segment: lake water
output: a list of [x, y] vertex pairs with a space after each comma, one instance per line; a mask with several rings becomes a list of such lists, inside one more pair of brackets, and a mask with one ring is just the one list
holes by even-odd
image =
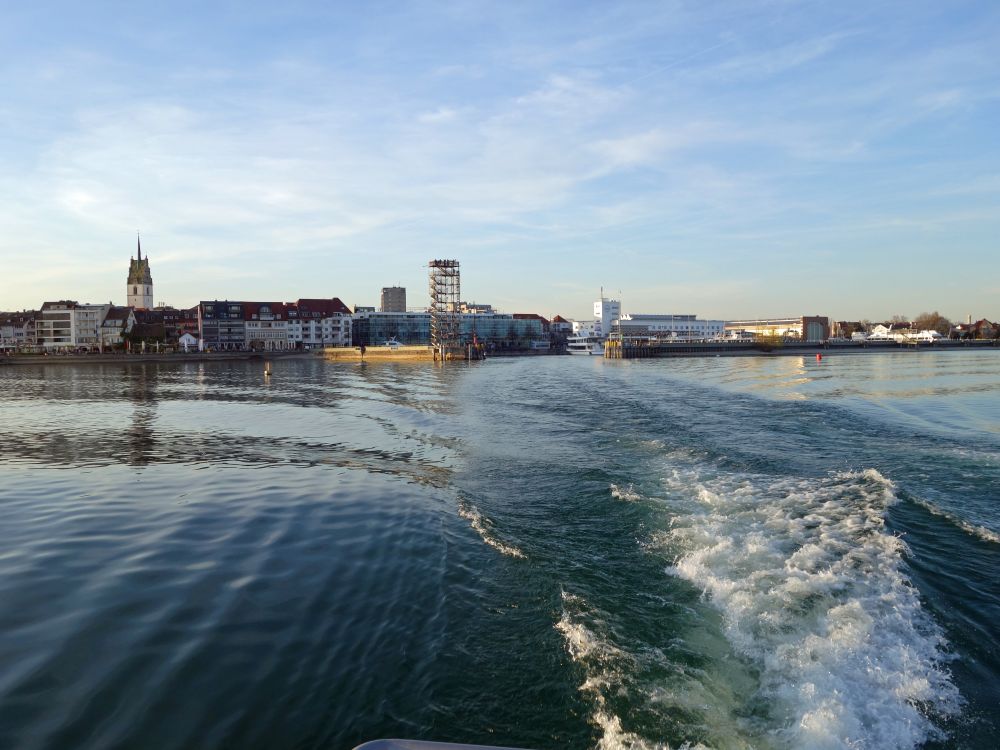
[[1000, 728], [1000, 354], [989, 351], [828, 356], [824, 361], [789, 357], [616, 361], [571, 357], [496, 360], [447, 367], [276, 361], [267, 380], [261, 363], [0, 367], [0, 748], [341, 748], [387, 736], [548, 748], [828, 748], [998, 747]]

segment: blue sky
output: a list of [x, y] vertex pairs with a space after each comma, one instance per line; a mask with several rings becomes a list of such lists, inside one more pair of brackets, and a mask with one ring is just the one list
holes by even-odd
[[464, 297], [506, 310], [587, 317], [599, 287], [622, 297], [625, 311], [692, 313], [707, 317], [827, 314], [844, 320], [937, 310], [951, 318], [1000, 316], [1000, 2], [760, 2], [420, 2], [14, 3], [0, 22], [0, 309], [20, 309], [58, 298], [124, 303], [124, 280], [138, 229], [151, 260], [157, 301], [179, 306], [216, 298], [285, 300], [337, 296], [349, 304], [376, 304], [381, 286], [405, 285], [411, 306], [426, 304], [426, 261], [437, 256], [461, 260]]

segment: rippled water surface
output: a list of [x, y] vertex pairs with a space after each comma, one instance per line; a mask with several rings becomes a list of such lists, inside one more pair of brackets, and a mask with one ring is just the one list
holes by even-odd
[[443, 368], [283, 360], [265, 381], [261, 363], [0, 367], [0, 748], [348, 748], [369, 738], [397, 736], [542, 748], [832, 748], [997, 747], [1000, 729], [1000, 353], [984, 351], [830, 356], [821, 362], [793, 357], [719, 358], [618, 362], [573, 357], [502, 360]]

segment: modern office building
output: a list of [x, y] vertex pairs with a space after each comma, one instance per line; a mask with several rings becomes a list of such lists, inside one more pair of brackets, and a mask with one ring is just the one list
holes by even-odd
[[[459, 336], [461, 345], [477, 342], [498, 348], [529, 348], [532, 342], [546, 337], [540, 316], [519, 316], [497, 313], [469, 313], [459, 315]], [[430, 345], [430, 313], [388, 313], [363, 311], [355, 313], [352, 334], [353, 345], [379, 346], [393, 340], [405, 345]]]
[[380, 308], [380, 312], [392, 312], [397, 313], [406, 312], [406, 291], [405, 287], [385, 287], [381, 289]]

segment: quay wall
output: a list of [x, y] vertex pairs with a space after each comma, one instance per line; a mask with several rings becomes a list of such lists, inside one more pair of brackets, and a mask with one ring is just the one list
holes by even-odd
[[434, 361], [434, 350], [428, 346], [373, 347], [367, 347], [363, 355], [360, 348], [356, 347], [326, 348], [322, 350], [323, 357], [328, 360], [357, 362], [366, 361]]
[[859, 342], [826, 342], [761, 344], [752, 342], [667, 342], [643, 344], [608, 345], [605, 349], [605, 359], [632, 359], [703, 356], [807, 356], [830, 353], [845, 354], [859, 354], [906, 351], [963, 351], [989, 349], [1000, 351], [1000, 340], [946, 340], [934, 342], [897, 342], [893, 341]]

